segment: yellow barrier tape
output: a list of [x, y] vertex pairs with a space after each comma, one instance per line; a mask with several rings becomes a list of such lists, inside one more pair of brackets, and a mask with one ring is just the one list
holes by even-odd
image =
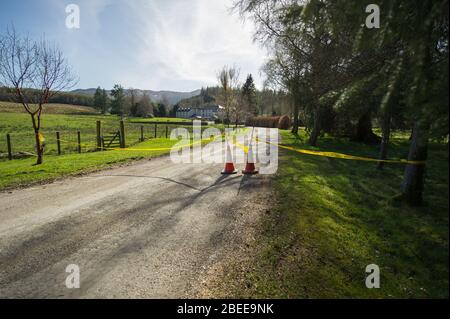
[[[104, 149], [120, 151], [161, 151], [170, 150], [174, 149], [172, 147], [168, 148], [141, 148], [143, 149], [135, 148], [109, 148], [105, 147], [101, 149]], [[191, 144], [186, 144], [188, 145], [176, 147], [178, 148], [181, 148], [191, 146]]]
[[246, 154], [248, 153], [249, 147], [241, 144], [240, 143], [236, 141], [232, 141], [233, 144], [241, 148], [244, 152]]
[[[182, 145], [175, 147], [176, 146], [165, 148], [108, 148], [106, 147], [102, 149], [105, 149], [123, 151], [162, 151], [171, 150], [175, 148], [182, 149], [180, 148], [189, 147], [195, 145], [204, 141], [212, 141], [211, 137], [213, 138], [217, 138], [220, 136], [219, 135], [215, 136], [211, 136], [210, 138], [204, 139], [184, 145]], [[232, 135], [236, 135], [240, 132], [234, 131], [230, 134]], [[221, 138], [225, 136], [223, 133], [220, 135]]]
[[[386, 159], [384, 160], [366, 157], [356, 156], [340, 153], [334, 152], [312, 151], [313, 150], [299, 149], [281, 144], [271, 143], [273, 142], [261, 141], [263, 142], [296, 152], [304, 154], [319, 156], [342, 159], [351, 160], [368, 161], [373, 162], [394, 163], [401, 164], [424, 165], [426, 164], [426, 161], [411, 161], [403, 159], [399, 160], [392, 160]], [[255, 140], [260, 141], [259, 138]]]
[[45, 142], [45, 138], [43, 134], [41, 132], [40, 134], [39, 132], [38, 137], [40, 144], [44, 144]]
[[[126, 151], [164, 151], [171, 150], [175, 148], [182, 149], [180, 148], [189, 147], [201, 143], [205, 141], [212, 141], [211, 137], [214, 138], [218, 138], [220, 136], [213, 136], [213, 135], [209, 138], [205, 139], [202, 139], [198, 141], [189, 143], [185, 145], [174, 146], [170, 147], [158, 148], [119, 148], [101, 147], [101, 149], [109, 150]], [[59, 139], [59, 141], [78, 146], [78, 143], [61, 139]], [[82, 146], [90, 146], [96, 149], [96, 145], [90, 144], [79, 144]], [[234, 131], [230, 134], [232, 135], [236, 135], [240, 132]], [[225, 136], [223, 133], [220, 135], [221, 138]]]
[[[231, 140], [233, 144], [237, 146], [243, 150], [245, 154], [247, 154], [249, 150], [249, 147], [238, 142], [233, 139]], [[247, 127], [244, 131], [244, 134], [248, 129]], [[238, 133], [234, 134], [234, 135], [238, 135], [236, 134]], [[255, 139], [256, 141], [256, 138]]]
[[202, 139], [198, 141], [189, 143], [184, 145], [175, 146], [163, 148], [108, 148], [106, 147], [102, 149], [125, 151], [162, 151], [175, 149], [179, 149], [192, 146], [204, 142], [202, 141], [212, 140], [209, 138], [207, 139]]

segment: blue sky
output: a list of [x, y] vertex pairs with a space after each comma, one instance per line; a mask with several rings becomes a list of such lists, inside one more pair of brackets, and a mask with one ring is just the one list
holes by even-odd
[[[42, 0], [0, 0], [0, 30], [4, 30], [8, 24], [13, 23], [17, 31], [38, 38], [44, 35], [46, 39], [56, 42], [62, 49], [79, 79], [78, 88], [84, 88], [100, 86], [110, 89], [116, 82], [125, 86], [143, 89], [189, 91], [208, 85], [216, 85], [216, 74], [223, 65], [235, 65], [239, 67], [242, 81], [248, 73], [252, 73], [259, 88], [262, 84], [260, 69], [265, 59], [265, 52], [260, 46], [252, 41], [253, 25], [249, 22], [244, 22], [235, 14], [230, 14], [231, 0], [84, 0], [80, 1]], [[66, 16], [65, 7], [72, 3], [80, 7], [80, 29], [68, 29], [65, 25]]]

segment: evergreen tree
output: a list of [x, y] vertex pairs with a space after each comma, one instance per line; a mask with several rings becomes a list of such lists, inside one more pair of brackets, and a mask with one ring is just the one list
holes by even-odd
[[245, 102], [248, 113], [253, 114], [251, 115], [256, 115], [258, 114], [257, 101], [256, 88], [251, 74], [248, 74], [247, 78], [242, 88], [241, 95], [242, 93], [244, 104]]
[[107, 104], [107, 98], [106, 91], [101, 89], [99, 85], [96, 90], [94, 96], [94, 107], [101, 111], [102, 115], [103, 114], [106, 112]]
[[95, 108], [100, 109], [101, 109], [101, 89], [99, 85], [96, 90], [94, 96], [94, 104]]
[[111, 95], [113, 99], [111, 102], [111, 114], [117, 114], [123, 116], [124, 114], [125, 95], [124, 90], [122, 86], [118, 84], [117, 83], [111, 91]]
[[105, 89], [102, 89], [101, 95], [102, 97], [102, 110], [101, 108], [102, 114], [105, 114], [108, 108], [108, 103], [109, 99], [107, 93]]
[[165, 104], [163, 103], [158, 103], [158, 109], [157, 116], [160, 117], [167, 117], [167, 109]]
[[176, 117], [176, 114], [179, 108], [179, 105], [177, 104], [175, 104], [171, 110], [170, 112], [170, 116], [172, 117]]

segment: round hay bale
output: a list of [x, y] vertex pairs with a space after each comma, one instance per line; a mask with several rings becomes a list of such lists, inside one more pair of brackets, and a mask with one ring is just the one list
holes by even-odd
[[291, 123], [290, 119], [288, 115], [284, 115], [279, 118], [278, 125], [278, 129], [282, 129], [286, 130], [290, 128], [291, 127]]

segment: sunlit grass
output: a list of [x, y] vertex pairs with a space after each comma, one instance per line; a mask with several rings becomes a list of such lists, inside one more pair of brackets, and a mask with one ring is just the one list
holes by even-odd
[[[116, 133], [119, 129], [120, 116], [114, 115], [88, 114], [66, 114], [64, 110], [72, 108], [66, 105], [57, 105], [57, 110], [61, 112], [56, 114], [43, 114], [41, 124], [41, 131], [44, 136], [46, 141], [45, 154], [52, 155], [57, 154], [57, 143], [56, 132], [60, 132], [61, 147], [63, 155], [65, 154], [77, 152], [77, 131], [80, 131], [82, 148], [83, 152], [95, 150], [97, 146], [96, 125], [96, 121], [101, 121], [102, 135], [108, 135]], [[30, 116], [26, 113], [14, 112], [4, 112], [0, 105], [0, 153], [6, 154], [7, 150], [6, 134], [10, 134], [13, 155], [20, 152], [35, 152], [35, 139]], [[192, 128], [185, 119], [169, 118], [161, 118], [145, 119], [129, 118], [125, 120], [125, 132], [127, 145], [134, 145], [140, 141], [142, 125], [144, 138], [163, 137], [170, 136], [170, 131], [180, 126], [192, 131]], [[152, 124], [146, 124], [149, 120], [159, 122], [171, 122], [171, 125], [161, 124], [156, 126]]]
[[[262, 249], [253, 270], [245, 275], [253, 288], [243, 288], [235, 294], [249, 297], [316, 298], [428, 298], [433, 297], [448, 298], [448, 157], [446, 145], [431, 143], [430, 148], [425, 193], [425, 206], [418, 208], [413, 208], [393, 202], [391, 198], [398, 194], [405, 165], [389, 164], [382, 171], [378, 171], [374, 163], [329, 158], [307, 155], [285, 150], [281, 151], [279, 169], [273, 183], [277, 197], [275, 211], [265, 224], [260, 242]], [[364, 145], [326, 136], [320, 140], [317, 149], [324, 151], [340, 151], [348, 154], [377, 157], [377, 147]], [[379, 265], [381, 272], [381, 289], [367, 289], [365, 285], [365, 267], [372, 263]], [[282, 144], [309, 149], [304, 131], [297, 137], [284, 130]], [[397, 140], [390, 150], [390, 157], [401, 158], [407, 153], [409, 143], [407, 135]]]

